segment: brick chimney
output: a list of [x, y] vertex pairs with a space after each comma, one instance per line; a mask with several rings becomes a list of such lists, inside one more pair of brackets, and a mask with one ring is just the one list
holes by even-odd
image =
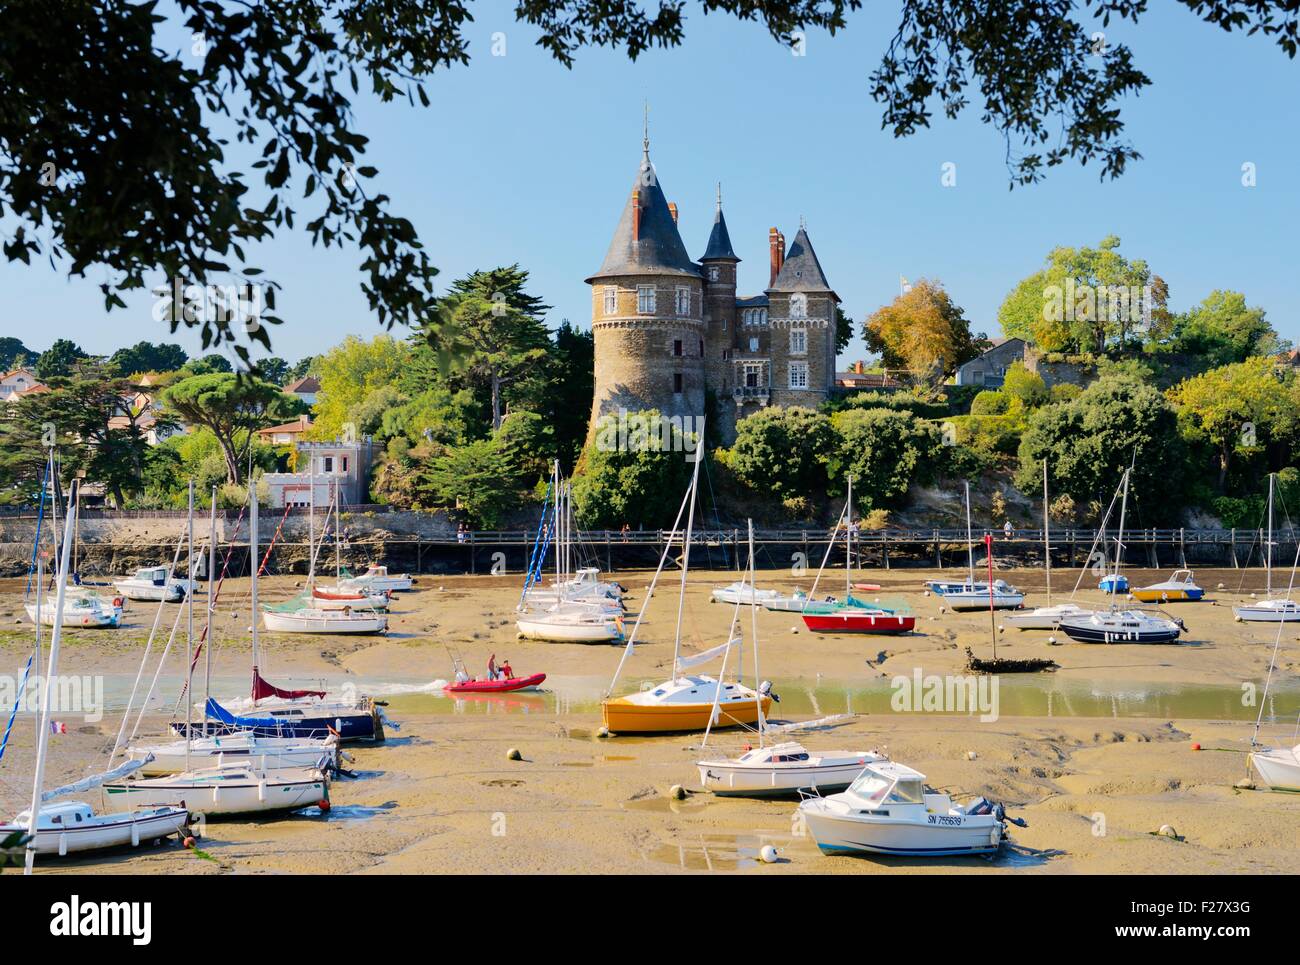
[[634, 242], [639, 240], [639, 232], [641, 216], [641, 207], [640, 194], [639, 190], [634, 189], [632, 193], [633, 218], [632, 231], [632, 239]]
[[678, 208], [676, 203], [670, 202], [668, 205], [669, 211], [675, 226], [678, 222]]
[[773, 284], [784, 262], [785, 244], [783, 235], [775, 226], [769, 229], [770, 269], [769, 288]]
[[862, 361], [858, 361], [854, 363], [853, 368], [854, 373], [859, 375], [864, 374], [865, 367], [865, 363]]

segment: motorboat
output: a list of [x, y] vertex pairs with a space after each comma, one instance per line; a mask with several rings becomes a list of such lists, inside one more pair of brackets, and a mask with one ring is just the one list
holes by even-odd
[[[68, 592], [63, 606], [61, 623], [66, 627], [103, 628], [116, 628], [120, 626], [124, 610], [119, 602], [107, 603], [97, 594], [83, 592]], [[39, 606], [39, 622], [46, 626], [54, 626], [58, 611], [55, 601], [46, 599]], [[28, 616], [35, 624], [38, 618], [38, 607], [34, 602], [24, 606]]]
[[410, 591], [414, 585], [410, 574], [390, 574], [386, 565], [371, 564], [365, 572], [359, 576], [344, 578], [339, 581], [339, 588], [344, 589], [359, 589], [372, 592], [385, 591]]
[[1071, 603], [1063, 603], [1026, 610], [1007, 615], [1002, 621], [1005, 626], [1022, 630], [1050, 630], [1056, 628], [1062, 620], [1086, 617], [1097, 611]]
[[546, 679], [546, 673], [537, 673], [524, 677], [500, 677], [493, 679], [478, 680], [474, 679], [456, 680], [450, 683], [444, 688], [447, 693], [476, 693], [480, 694], [507, 693], [536, 690]]
[[179, 602], [195, 590], [195, 580], [179, 578], [169, 574], [169, 568], [165, 566], [156, 566], [136, 570], [133, 576], [114, 581], [114, 588], [129, 600], [149, 602]]
[[1192, 570], [1181, 569], [1175, 571], [1168, 580], [1148, 586], [1131, 590], [1132, 598], [1142, 602], [1156, 602], [1161, 603], [1202, 600], [1205, 591], [1194, 582]]
[[1290, 748], [1261, 749], [1250, 752], [1249, 761], [1264, 783], [1274, 790], [1295, 791], [1300, 792], [1300, 744]]
[[869, 762], [844, 793], [804, 798], [796, 813], [823, 854], [879, 854], [905, 856], [944, 856], [997, 852], [1006, 837], [1005, 813], [1001, 806], [980, 798], [964, 806], [954, 803], [949, 795], [926, 791], [924, 774], [892, 761]]
[[807, 593], [797, 588], [792, 594], [778, 594], [772, 597], [759, 601], [760, 605], [769, 611], [784, 612], [802, 612], [810, 599]]
[[338, 739], [332, 735], [321, 738], [279, 737], [260, 736], [250, 731], [159, 743], [134, 744], [126, 750], [126, 759], [141, 761], [140, 775], [145, 777], [179, 773], [188, 769], [209, 767], [242, 762], [254, 767], [269, 770], [290, 767], [312, 767], [327, 771], [338, 766]]
[[1128, 594], [1130, 587], [1129, 581], [1126, 576], [1122, 574], [1109, 574], [1098, 581], [1098, 588], [1102, 591], [1108, 594]]
[[185, 806], [208, 817], [301, 809], [328, 801], [328, 782], [324, 772], [316, 768], [263, 768], [242, 760], [159, 777], [121, 780], [103, 785], [109, 803], [124, 809], [144, 805], [162, 805]]
[[873, 751], [810, 751], [798, 742], [785, 742], [763, 747], [751, 748], [735, 759], [722, 758], [699, 761], [697, 765], [701, 783], [706, 789], [719, 796], [765, 797], [793, 796], [805, 788], [831, 793], [847, 788], [867, 764], [886, 760], [883, 756]]
[[1087, 643], [1116, 643], [1159, 644], [1176, 642], [1184, 630], [1182, 622], [1159, 614], [1137, 609], [1117, 609], [1061, 619], [1059, 629], [1075, 641]]
[[332, 610], [317, 607], [305, 608], [295, 610], [263, 609], [263, 623], [267, 631], [314, 634], [384, 634], [388, 629], [387, 616], [372, 612], [355, 612], [348, 609]]
[[967, 610], [998, 609], [1014, 609], [1022, 606], [1025, 596], [1020, 590], [1007, 584], [1004, 580], [998, 579], [993, 581], [991, 590], [988, 582], [968, 582], [958, 588], [948, 587], [941, 593], [944, 602], [948, 607], [956, 611]]
[[[34, 846], [36, 853], [62, 856], [72, 853], [157, 842], [173, 834], [180, 835], [188, 825], [190, 811], [184, 806], [159, 806], [106, 814], [96, 814], [88, 804], [78, 801], [62, 801], [40, 807]], [[14, 833], [30, 834], [31, 810], [26, 808], [10, 822], [0, 824], [0, 841]]]
[[711, 595], [712, 600], [730, 604], [745, 604], [756, 603], [763, 606], [766, 601], [779, 598], [781, 594], [774, 590], [759, 589], [752, 584], [742, 580], [730, 584], [725, 587], [713, 589]]
[[[686, 674], [642, 691], [602, 701], [602, 721], [609, 731], [622, 734], [694, 731], [756, 724], [760, 706], [765, 717], [772, 703], [769, 684], [757, 691], [738, 682], [721, 682], [708, 675]], [[715, 701], [717, 705], [716, 720], [714, 716]]]

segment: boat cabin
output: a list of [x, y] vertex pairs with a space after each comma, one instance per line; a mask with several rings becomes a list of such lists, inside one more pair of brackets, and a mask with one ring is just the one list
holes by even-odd
[[781, 744], [751, 749], [739, 758], [739, 762], [748, 764], [769, 763], [790, 763], [805, 762], [810, 759], [810, 753], [799, 743], [788, 742]]
[[[41, 807], [38, 828], [43, 830], [65, 828], [89, 823], [93, 818], [93, 812], [89, 805], [82, 802], [58, 802]], [[16, 818], [14, 823], [20, 825], [29, 825], [31, 813], [29, 809], [25, 809]]]
[[137, 570], [133, 578], [138, 581], [150, 583], [155, 586], [165, 586], [168, 578], [168, 572], [166, 567], [159, 566]]
[[[643, 692], [656, 702], [693, 704], [708, 703], [714, 700], [718, 682], [712, 677], [705, 675], [686, 675]], [[751, 701], [755, 699], [753, 691], [737, 684], [724, 682], [718, 698], [719, 704], [738, 701]]]
[[871, 811], [884, 810], [891, 806], [906, 805], [926, 805], [926, 797], [924, 787], [925, 775], [901, 764], [886, 761], [867, 765], [846, 792], [854, 798], [854, 803], [861, 809]]

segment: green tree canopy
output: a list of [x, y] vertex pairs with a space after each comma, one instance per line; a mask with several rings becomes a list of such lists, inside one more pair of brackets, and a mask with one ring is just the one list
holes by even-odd
[[1175, 316], [1173, 323], [1174, 344], [1177, 349], [1204, 358], [1208, 368], [1242, 362], [1250, 356], [1276, 353], [1285, 347], [1269, 323], [1262, 308], [1247, 306], [1245, 296], [1238, 292], [1215, 290], [1198, 305], [1187, 312]]
[[985, 337], [972, 335], [969, 322], [939, 282], [921, 278], [907, 291], [898, 296], [888, 305], [881, 307], [864, 322], [863, 336], [869, 350], [880, 353], [887, 368], [908, 370], [918, 382], [936, 384], [955, 372], [960, 365], [978, 355]]
[[287, 420], [306, 410], [300, 399], [283, 393], [278, 387], [251, 376], [228, 373], [211, 373], [187, 378], [173, 384], [162, 393], [162, 400], [167, 410], [191, 425], [204, 427], [210, 431], [220, 446], [225, 463], [226, 481], [234, 485], [241, 481], [255, 430]]
[[[597, 439], [584, 449], [573, 478], [573, 495], [576, 513], [582, 525], [592, 527], [619, 528], [625, 523], [634, 528], [657, 528], [671, 525], [689, 483], [693, 464], [680, 430], [663, 421], [658, 410], [645, 410], [637, 415], [653, 426], [671, 426], [667, 440], [662, 432], [648, 433], [644, 445], [631, 443], [631, 433], [628, 445], [604, 445]], [[692, 451], [698, 440], [691, 440]]]
[[828, 486], [827, 465], [836, 441], [831, 419], [821, 412], [801, 407], [766, 407], [737, 422], [735, 444], [719, 457], [745, 486], [783, 501], [802, 500], [802, 506], [808, 506], [814, 498], [825, 492]]
[[109, 359], [109, 364], [122, 374], [127, 376], [144, 373], [157, 372], [169, 372], [180, 368], [186, 364], [188, 357], [180, 345], [172, 343], [154, 343], [146, 341], [140, 341], [133, 346], [117, 350]]
[[46, 382], [54, 378], [69, 376], [77, 362], [90, 357], [76, 344], [69, 340], [60, 338], [55, 341], [51, 348], [40, 354], [35, 363], [35, 370], [37, 377]]
[[911, 482], [928, 482], [937, 464], [942, 444], [942, 434], [934, 424], [917, 418], [911, 413], [889, 409], [854, 409], [837, 412], [831, 419], [837, 441], [828, 470], [833, 479], [851, 474], [854, 479], [855, 504], [863, 510], [897, 505], [906, 494]]
[[23, 344], [20, 339], [8, 336], [0, 337], [0, 371], [7, 371], [20, 365], [29, 363], [35, 358], [35, 354]]

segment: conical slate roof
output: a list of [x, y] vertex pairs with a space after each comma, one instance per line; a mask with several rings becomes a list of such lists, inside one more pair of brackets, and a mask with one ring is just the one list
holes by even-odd
[[720, 200], [716, 211], [714, 223], [708, 241], [707, 248], [700, 261], [717, 260], [729, 260], [737, 262], [741, 260], [734, 252], [721, 206]]
[[[700, 270], [689, 256], [674, 222], [647, 150], [643, 156], [606, 256], [598, 272], [585, 280], [589, 283], [601, 278], [624, 275], [678, 274], [700, 277]], [[641, 209], [637, 237], [634, 241], [634, 211], [638, 203]]]
[[801, 227], [790, 246], [784, 262], [776, 278], [767, 291], [778, 291], [833, 292], [824, 274], [805, 229]]

